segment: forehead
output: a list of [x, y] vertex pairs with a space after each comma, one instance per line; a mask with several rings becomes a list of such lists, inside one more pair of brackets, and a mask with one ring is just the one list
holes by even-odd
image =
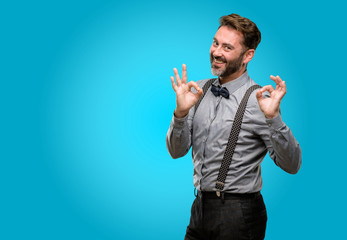
[[231, 44], [235, 46], [236, 47], [242, 47], [241, 43], [243, 40], [243, 34], [240, 32], [230, 27], [226, 26], [223, 26], [219, 28], [214, 37], [219, 43], [223, 44], [223, 43], [227, 44]]

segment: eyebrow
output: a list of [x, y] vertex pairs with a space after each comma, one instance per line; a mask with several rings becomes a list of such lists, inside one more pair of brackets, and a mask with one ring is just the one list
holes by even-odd
[[[221, 45], [229, 47], [233, 49], [235, 49], [235, 48], [232, 44], [228, 43], [224, 43]], [[218, 40], [214, 37], [213, 40], [217, 42], [218, 42]]]

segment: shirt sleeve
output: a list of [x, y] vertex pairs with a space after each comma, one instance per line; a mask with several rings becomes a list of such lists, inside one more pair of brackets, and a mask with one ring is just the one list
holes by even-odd
[[191, 133], [192, 125], [192, 120], [194, 112], [194, 107], [192, 107], [189, 112], [188, 115], [183, 118], [177, 118], [173, 115], [169, 129], [167, 133], [166, 140], [166, 144], [168, 151], [172, 158], [176, 159], [185, 156], [188, 152], [192, 144], [191, 137], [192, 131]]
[[275, 164], [285, 171], [289, 173], [294, 174], [298, 172], [301, 166], [301, 161], [302, 157], [301, 150], [300, 146], [289, 127], [284, 123], [280, 114], [276, 117], [272, 119], [266, 119], [263, 113], [260, 109], [258, 104], [256, 101], [256, 107], [254, 113], [254, 118], [257, 122], [257, 127], [254, 128], [254, 130], [261, 138], [265, 144], [270, 156], [274, 160]]

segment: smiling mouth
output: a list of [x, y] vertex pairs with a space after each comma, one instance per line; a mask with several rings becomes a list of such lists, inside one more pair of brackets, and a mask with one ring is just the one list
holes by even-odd
[[215, 59], [214, 60], [215, 63], [219, 63], [220, 64], [225, 62]]
[[213, 57], [213, 63], [218, 64], [216, 65], [221, 65], [225, 63], [226, 62], [220, 59], [216, 59], [218, 58]]

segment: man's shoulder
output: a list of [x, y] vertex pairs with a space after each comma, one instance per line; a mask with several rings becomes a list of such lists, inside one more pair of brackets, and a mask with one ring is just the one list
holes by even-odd
[[[236, 91], [237, 91], [239, 95], [243, 96], [247, 91], [250, 88], [255, 85], [260, 85], [258, 84], [254, 81], [254, 80], [249, 77], [248, 78]], [[255, 91], [256, 93], [256, 90], [252, 92], [251, 95], [252, 96]]]

